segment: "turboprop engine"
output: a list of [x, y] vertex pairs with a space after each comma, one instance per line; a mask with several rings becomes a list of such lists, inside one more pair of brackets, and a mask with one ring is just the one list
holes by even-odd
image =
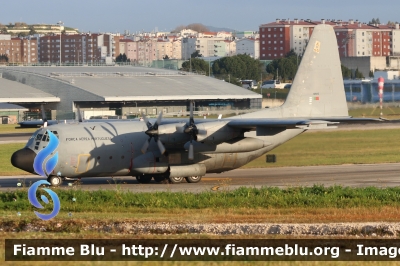
[[239, 129], [232, 128], [226, 125], [229, 122], [225, 121], [214, 121], [212, 122], [202, 123], [197, 125], [198, 132], [196, 141], [208, 144], [217, 144], [228, 141], [235, 138], [240, 136], [243, 132]]
[[135, 158], [132, 160], [132, 164], [131, 168], [132, 172], [134, 172], [142, 174], [158, 174], [165, 173], [168, 169], [168, 163], [164, 156], [163, 156], [158, 152], [147, 152]]

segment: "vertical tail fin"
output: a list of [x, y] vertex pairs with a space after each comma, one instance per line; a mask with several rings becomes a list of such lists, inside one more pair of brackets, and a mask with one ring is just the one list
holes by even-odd
[[336, 37], [332, 26], [324, 24], [315, 26], [312, 34], [286, 101], [281, 107], [282, 117], [329, 117], [348, 116], [348, 112], [341, 69]]

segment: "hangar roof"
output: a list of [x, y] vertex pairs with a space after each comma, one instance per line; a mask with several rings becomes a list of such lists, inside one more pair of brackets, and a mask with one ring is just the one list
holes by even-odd
[[74, 86], [103, 98], [106, 101], [128, 101], [137, 100], [141, 101], [154, 100], [221, 99], [257, 99], [262, 97], [260, 95], [248, 90], [217, 79], [205, 76], [172, 70], [131, 66], [116, 66], [82, 67], [78, 66], [74, 67], [24, 67], [20, 70], [43, 75], [69, 83]]
[[7, 102], [9, 103], [16, 102], [20, 103], [25, 102], [60, 102], [60, 98], [54, 96], [50, 94], [24, 84], [16, 82], [2, 78], [0, 78], [0, 86], [1, 90], [0, 95], [0, 102]]

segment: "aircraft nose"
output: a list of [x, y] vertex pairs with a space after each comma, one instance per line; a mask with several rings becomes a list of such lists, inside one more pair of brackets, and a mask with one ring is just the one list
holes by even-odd
[[11, 162], [13, 166], [31, 173], [35, 173], [33, 168], [33, 164], [36, 154], [35, 152], [28, 148], [23, 148], [13, 153], [12, 157], [11, 158]]

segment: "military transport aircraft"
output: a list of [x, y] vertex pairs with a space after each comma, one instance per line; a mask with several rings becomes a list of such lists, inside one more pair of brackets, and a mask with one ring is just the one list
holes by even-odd
[[15, 152], [10, 160], [14, 166], [29, 172], [43, 175], [54, 186], [60, 185], [63, 179], [108, 176], [136, 176], [139, 183], [148, 183], [153, 179], [158, 182], [178, 183], [185, 179], [190, 183], [196, 183], [207, 173], [218, 173], [231, 170], [242, 166], [309, 129], [325, 129], [334, 127], [339, 122], [357, 121], [348, 116], [345, 94], [335, 34], [333, 28], [329, 25], [322, 24], [315, 27], [285, 103], [281, 106], [229, 118], [214, 120], [205, 119], [194, 120], [192, 104], [189, 121], [178, 119], [162, 119], [161, 113], [155, 122], [144, 117], [144, 121], [134, 121], [128, 122], [108, 121], [100, 122], [46, 125], [34, 133], [24, 148]]

